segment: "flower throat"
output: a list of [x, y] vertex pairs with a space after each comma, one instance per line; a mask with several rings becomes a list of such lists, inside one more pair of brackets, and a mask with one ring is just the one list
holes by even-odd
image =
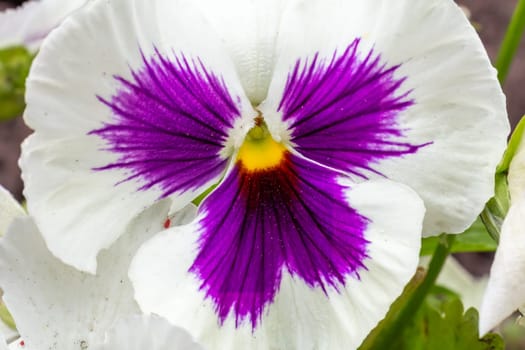
[[245, 171], [251, 172], [264, 171], [278, 167], [282, 162], [287, 151], [283, 144], [275, 141], [271, 135], [262, 116], [255, 117], [255, 126], [248, 132], [244, 141], [239, 150], [237, 161], [240, 162]]

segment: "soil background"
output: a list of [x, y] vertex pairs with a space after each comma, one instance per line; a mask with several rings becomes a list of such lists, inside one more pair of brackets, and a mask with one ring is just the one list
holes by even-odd
[[[477, 29], [490, 57], [494, 62], [501, 42], [503, 38], [511, 16], [518, 0], [456, 0], [459, 4], [465, 7], [470, 14], [471, 20]], [[30, 130], [24, 125], [22, 118], [18, 118], [8, 122], [0, 122], [0, 183], [14, 194], [17, 199], [21, 200], [23, 187], [17, 162], [20, 152], [20, 144], [26, 136], [30, 134]], [[506, 82], [503, 88], [507, 96], [508, 113], [513, 126], [525, 112], [525, 44], [523, 39]], [[488, 272], [491, 261], [491, 255], [483, 254], [462, 254], [458, 257], [467, 268], [476, 275], [481, 275]], [[10, 2], [0, 1], [0, 10], [14, 5], [23, 1], [14, 1]]]

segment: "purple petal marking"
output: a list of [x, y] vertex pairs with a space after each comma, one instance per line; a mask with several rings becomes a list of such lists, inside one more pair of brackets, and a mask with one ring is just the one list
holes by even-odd
[[405, 78], [394, 77], [400, 65], [389, 67], [381, 61], [381, 57], [372, 50], [364, 57], [359, 50], [360, 39], [355, 39], [342, 54], [334, 53], [330, 61], [320, 59], [318, 53], [310, 60], [298, 60], [288, 77], [283, 96], [278, 109], [283, 112], [283, 119], [288, 122], [292, 131], [291, 140], [301, 154], [322, 164], [366, 178], [369, 173], [380, 173], [373, 168], [373, 163], [386, 158], [415, 153], [420, 148], [429, 144], [413, 145], [403, 140], [403, 130], [397, 125], [399, 114], [415, 103], [410, 97], [410, 91], [404, 93], [402, 87]]
[[291, 275], [301, 279], [311, 288], [319, 288], [326, 292], [328, 288], [341, 289], [349, 275], [359, 278], [359, 270], [363, 268], [367, 244], [364, 234], [368, 221], [348, 205], [343, 192], [346, 188], [337, 183], [338, 173], [286, 152], [284, 160], [279, 167], [264, 171], [249, 172], [238, 162], [226, 179], [203, 203], [200, 211], [205, 213], [201, 225], [199, 253], [190, 270], [202, 281], [201, 288], [214, 302], [221, 323], [233, 312], [237, 326], [247, 318], [255, 330], [267, 305], [273, 301], [280, 286], [283, 268], [287, 270]]
[[144, 67], [137, 71], [131, 71], [133, 79], [129, 80], [119, 76], [114, 76], [121, 86], [110, 100], [99, 97], [100, 101], [109, 107], [113, 113], [113, 120], [99, 129], [89, 132], [103, 138], [109, 146], [105, 150], [119, 154], [120, 158], [114, 163], [94, 169], [100, 171], [115, 169], [125, 169], [130, 174], [120, 182], [136, 179], [142, 180], [140, 190], [146, 190], [159, 185], [164, 197], [176, 192], [183, 192], [201, 187], [221, 174], [227, 165], [227, 160], [219, 155], [228, 136], [228, 130], [233, 127], [234, 120], [241, 114], [234, 99], [230, 94], [223, 79], [208, 70], [200, 60], [188, 60], [182, 53], [171, 60], [156, 51], [156, 55], [148, 59], [143, 55]]

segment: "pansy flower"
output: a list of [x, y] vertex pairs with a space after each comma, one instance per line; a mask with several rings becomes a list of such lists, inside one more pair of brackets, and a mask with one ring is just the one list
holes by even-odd
[[88, 0], [31, 0], [16, 8], [11, 8], [4, 11], [0, 12], [0, 48], [11, 46], [24, 46], [33, 51], [37, 50], [45, 38], [52, 30], [58, 26], [65, 17], [82, 6]]
[[477, 35], [453, 1], [325, 0], [254, 1], [112, 0], [88, 3], [84, 10], [67, 19], [44, 44], [28, 79], [26, 121], [36, 132], [25, 142], [21, 162], [29, 208], [51, 251], [65, 262], [85, 271], [95, 272], [97, 253], [117, 240], [132, 217], [162, 198], [171, 198], [175, 211], [216, 185], [200, 206], [197, 218], [187, 226], [169, 229], [145, 244], [132, 264], [131, 275], [140, 307], [183, 326], [212, 349], [354, 349], [384, 314], [417, 267], [420, 233], [461, 232], [471, 224], [493, 191], [493, 171], [504, 149], [508, 130], [503, 94]]
[[[127, 274], [130, 262], [137, 248], [143, 241], [162, 228], [162, 219], [168, 214], [169, 202], [165, 200], [156, 204], [133, 220], [123, 236], [109, 249], [100, 254], [99, 263], [102, 271], [96, 276], [79, 271], [63, 263], [51, 254], [31, 218], [26, 216], [13, 219], [6, 234], [0, 241], [0, 287], [4, 292], [3, 298], [15, 321], [21, 338], [13, 342], [10, 348], [33, 350], [52, 349], [97, 349], [102, 350], [117, 349], [128, 350], [135, 349], [130, 344], [135, 343], [136, 349], [175, 350], [198, 350], [187, 332], [169, 325], [166, 321], [156, 317], [140, 316], [141, 312], [133, 297], [133, 290]], [[172, 225], [190, 222], [195, 215], [195, 207], [191, 205], [172, 216]], [[11, 199], [0, 186], [0, 203], [6, 209]], [[12, 212], [17, 212], [19, 207], [13, 203]]]

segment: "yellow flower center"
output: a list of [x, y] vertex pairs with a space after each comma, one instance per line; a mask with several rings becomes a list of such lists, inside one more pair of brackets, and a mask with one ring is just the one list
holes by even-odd
[[256, 120], [256, 125], [248, 133], [243, 143], [240, 148], [238, 155], [237, 160], [241, 162], [245, 170], [250, 171], [260, 171], [270, 169], [279, 166], [284, 156], [286, 149], [282, 143], [279, 143], [274, 140], [268, 130], [262, 118]]

